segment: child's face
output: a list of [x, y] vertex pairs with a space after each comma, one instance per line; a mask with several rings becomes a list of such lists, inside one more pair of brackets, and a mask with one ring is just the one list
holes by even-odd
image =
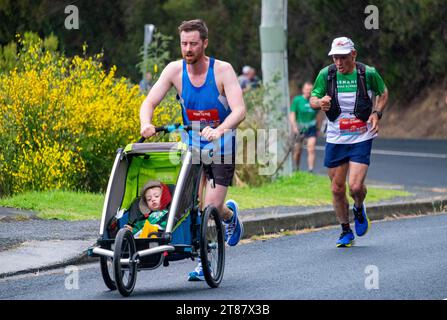
[[148, 208], [153, 211], [158, 210], [160, 207], [160, 203], [162, 190], [158, 187], [148, 189], [145, 193], [145, 198]]

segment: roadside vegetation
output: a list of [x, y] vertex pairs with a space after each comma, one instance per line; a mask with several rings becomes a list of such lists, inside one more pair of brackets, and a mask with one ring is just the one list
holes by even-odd
[[[0, 17], [2, 24], [0, 31], [0, 45], [12, 42], [16, 33], [31, 30], [47, 37], [51, 32], [60, 39], [62, 50], [69, 56], [82, 55], [82, 44], [87, 41], [92, 52], [104, 51], [106, 68], [116, 64], [118, 75], [131, 79], [136, 84], [141, 78], [141, 69], [135, 66], [140, 62], [139, 53], [143, 44], [144, 24], [151, 23], [162, 33], [175, 38], [167, 48], [174, 59], [179, 57], [177, 28], [181, 21], [196, 17], [205, 19], [210, 30], [209, 55], [231, 62], [238, 73], [244, 65], [250, 64], [259, 71], [261, 66], [260, 33], [262, 1], [213, 0], [211, 6], [209, 0], [174, 0], [152, 1], [133, 0], [121, 1], [99, 0], [94, 1], [79, 1], [72, 3], [78, 7], [82, 21], [79, 30], [69, 32], [63, 27], [66, 16], [64, 9], [69, 1], [53, 0], [30, 1], [26, 0], [1, 0], [0, 5]], [[291, 81], [301, 83], [306, 80], [315, 78], [317, 72], [330, 62], [326, 54], [333, 38], [344, 35], [351, 36], [359, 52], [359, 60], [377, 67], [390, 90], [390, 98], [397, 101], [404, 110], [414, 110], [407, 102], [420, 93], [424, 87], [429, 88], [447, 75], [447, 26], [446, 22], [447, 8], [444, 0], [422, 0], [402, 1], [378, 0], [374, 1], [330, 0], [288, 0], [288, 59]], [[380, 20], [379, 29], [365, 29], [365, 8], [372, 4], [378, 7]], [[291, 87], [292, 93], [299, 88]]]
[[[97, 192], [104, 192], [117, 148], [139, 140], [139, 108], [144, 98], [137, 85], [133, 85], [128, 79], [116, 76], [117, 67], [113, 66], [108, 70], [103, 66], [103, 54], [87, 55], [87, 45], [83, 44], [83, 54], [69, 58], [57, 50], [58, 40], [53, 36], [43, 39], [36, 34], [27, 32], [23, 35], [16, 35], [16, 41], [2, 51], [9, 59], [0, 61], [0, 146], [0, 197], [31, 191], [63, 190]], [[180, 108], [172, 94], [157, 108], [154, 117], [154, 125], [164, 124], [168, 121], [180, 122]]]

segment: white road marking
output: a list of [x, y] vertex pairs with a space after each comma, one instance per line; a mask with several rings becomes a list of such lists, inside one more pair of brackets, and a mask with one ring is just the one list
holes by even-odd
[[[443, 159], [447, 159], [447, 154], [426, 153], [414, 152], [404, 152], [396, 151], [384, 150], [376, 149], [372, 148], [372, 154], [385, 155], [397, 156], [410, 157], [434, 158]], [[321, 146], [317, 146], [316, 149], [321, 151], [325, 151], [325, 147]]]

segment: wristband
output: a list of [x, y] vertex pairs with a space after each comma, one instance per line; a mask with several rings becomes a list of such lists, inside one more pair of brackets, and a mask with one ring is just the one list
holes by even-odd
[[383, 113], [381, 111], [375, 110], [371, 113], [375, 114], [374, 113], [378, 114], [377, 115], [379, 120], [381, 120], [381, 119], [383, 115]]

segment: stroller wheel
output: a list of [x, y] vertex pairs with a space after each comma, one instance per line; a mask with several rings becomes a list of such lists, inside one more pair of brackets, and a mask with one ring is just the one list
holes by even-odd
[[116, 285], [120, 293], [124, 296], [129, 296], [132, 292], [135, 286], [137, 271], [137, 264], [132, 259], [136, 251], [136, 243], [130, 230], [123, 228], [118, 233], [115, 240], [114, 260], [113, 258], [115, 281]]
[[212, 206], [208, 206], [202, 215], [200, 242], [200, 254], [204, 276], [207, 283], [210, 287], [214, 288], [218, 287], [223, 278], [225, 259], [225, 253], [224, 232], [220, 216], [216, 208]]
[[100, 266], [101, 272], [105, 285], [112, 291], [116, 290], [117, 289], [116, 284], [114, 278], [113, 263], [113, 259], [109, 257], [100, 256]]

